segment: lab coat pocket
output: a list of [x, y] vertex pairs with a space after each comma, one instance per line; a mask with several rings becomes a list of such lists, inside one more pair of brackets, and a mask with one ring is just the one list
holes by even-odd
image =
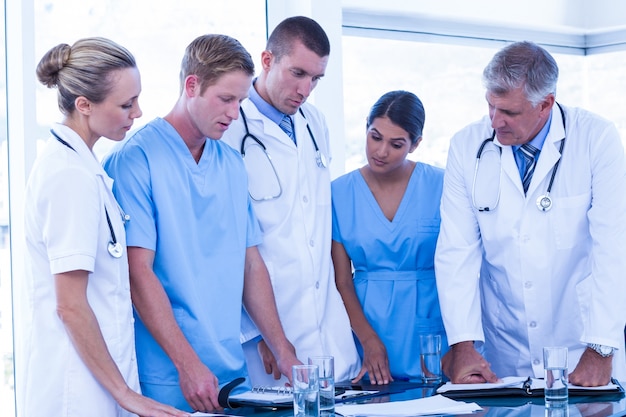
[[588, 234], [588, 222], [586, 214], [590, 207], [591, 201], [591, 196], [590, 192], [574, 196], [558, 198], [554, 198], [554, 209], [550, 213], [552, 217], [554, 231], [555, 247], [558, 249], [569, 249], [576, 245], [580, 239], [580, 237]]

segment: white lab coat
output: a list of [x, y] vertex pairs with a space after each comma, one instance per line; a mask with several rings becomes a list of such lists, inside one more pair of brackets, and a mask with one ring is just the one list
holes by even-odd
[[[501, 195], [496, 209], [479, 213], [472, 204], [472, 192], [477, 150], [484, 139], [492, 136], [491, 122], [487, 117], [463, 129], [453, 137], [448, 158], [441, 208], [442, 221], [436, 254], [436, 274], [443, 318], [450, 345], [469, 340], [484, 341], [485, 356], [498, 376], [517, 375], [543, 377], [542, 347], [550, 345], [568, 346], [570, 373], [575, 367], [588, 342], [617, 347], [613, 362], [613, 376], [623, 380], [626, 376], [624, 344], [624, 328], [626, 321], [626, 192], [626, 164], [620, 138], [614, 125], [584, 110], [565, 107], [566, 134], [560, 112], [556, 104], [552, 112], [552, 122], [525, 198], [518, 169], [510, 146], [501, 146], [497, 139], [486, 147], [475, 189], [476, 203], [479, 207], [496, 199], [499, 178]], [[547, 212], [540, 212], [536, 205], [537, 198], [546, 192], [553, 168], [559, 157], [559, 144], [565, 136], [563, 154], [552, 188], [553, 209]], [[499, 175], [499, 160], [503, 169]]]
[[[78, 270], [90, 271], [87, 292], [88, 301], [95, 314], [108, 349], [128, 385], [136, 391], [140, 391], [134, 345], [134, 332], [124, 229], [120, 211], [111, 191], [112, 181], [83, 141], [74, 131], [63, 125], [54, 125], [54, 131], [76, 151], [70, 149], [51, 137], [34, 165], [26, 190], [25, 229], [27, 252], [27, 302], [32, 321], [24, 331], [25, 341], [25, 377], [18, 379], [25, 384], [17, 387], [24, 402], [18, 405], [18, 416], [135, 416], [120, 407], [112, 397], [96, 380], [78, 355], [56, 311], [56, 298], [54, 274]], [[106, 249], [111, 236], [104, 209], [106, 205], [116, 238], [125, 250], [121, 258], [113, 258]]]
[[[306, 364], [309, 356], [333, 355], [335, 359], [335, 379], [339, 381], [356, 376], [360, 368], [360, 362], [343, 302], [336, 288], [330, 254], [331, 238], [331, 198], [329, 169], [317, 167], [313, 143], [306, 127], [307, 121], [322, 152], [329, 161], [329, 136], [323, 115], [315, 108], [307, 103], [302, 107], [307, 120], [298, 112], [293, 116], [297, 141], [297, 147], [278, 125], [262, 115], [248, 98], [242, 104], [250, 131], [262, 141], [271, 157], [282, 186], [282, 194], [279, 198], [267, 201], [253, 202], [254, 208], [263, 232], [263, 243], [258, 247], [270, 274], [280, 318], [287, 337], [295, 347], [298, 358]], [[275, 383], [263, 370], [256, 349], [256, 339], [244, 344], [251, 381], [254, 385]], [[222, 139], [239, 151], [245, 131], [241, 116], [228, 130]], [[256, 170], [246, 163], [251, 188], [255, 182], [273, 181], [274, 175], [270, 169]], [[246, 326], [244, 321], [242, 341], [247, 341], [259, 334], [257, 330]]]

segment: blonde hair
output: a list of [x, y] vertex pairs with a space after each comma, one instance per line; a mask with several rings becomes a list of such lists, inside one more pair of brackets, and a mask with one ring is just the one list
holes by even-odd
[[99, 37], [80, 39], [71, 46], [67, 44], [60, 44], [52, 48], [41, 58], [36, 70], [37, 77], [42, 84], [49, 88], [58, 88], [58, 105], [61, 112], [66, 115], [72, 114], [75, 109], [75, 101], [77, 97], [82, 96], [94, 103], [99, 103], [106, 99], [112, 88], [111, 72], [127, 68], [136, 68], [136, 63], [134, 57], [127, 49], [108, 39]]
[[198, 37], [187, 46], [181, 65], [180, 78], [180, 93], [184, 87], [184, 81], [188, 75], [197, 75], [201, 86], [201, 94], [205, 91], [207, 87], [213, 85], [223, 75], [235, 71], [243, 71], [246, 75], [254, 76], [254, 64], [250, 55], [246, 49], [235, 39], [226, 35], [212, 34], [206, 34]]

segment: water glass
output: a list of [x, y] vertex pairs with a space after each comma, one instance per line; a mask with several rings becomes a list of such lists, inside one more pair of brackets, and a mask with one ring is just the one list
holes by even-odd
[[544, 359], [545, 381], [545, 402], [547, 407], [562, 407], [567, 406], [568, 396], [568, 349], [565, 347], [544, 347], [543, 351]]
[[292, 369], [294, 417], [320, 417], [319, 381], [318, 366], [314, 365], [294, 365]]
[[[562, 407], [554, 407], [546, 406], [545, 408], [544, 417], [570, 417], [569, 408], [567, 405], [566, 401]], [[575, 413], [575, 415], [579, 416], [579, 413]]]
[[307, 360], [309, 365], [317, 365], [319, 370], [320, 402], [320, 412], [322, 416], [326, 416], [334, 414], [335, 400], [334, 364], [334, 360], [333, 356], [317, 356], [315, 357], [311, 357]]
[[428, 334], [424, 335], [420, 335], [420, 353], [421, 375], [422, 379], [425, 383], [432, 384], [440, 383], [442, 378], [441, 361], [441, 335], [437, 334]]

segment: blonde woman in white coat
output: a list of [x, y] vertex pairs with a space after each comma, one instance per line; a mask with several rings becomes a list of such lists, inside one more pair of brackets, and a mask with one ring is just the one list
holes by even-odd
[[183, 416], [187, 414], [140, 395], [135, 356], [132, 308], [129, 289], [128, 265], [125, 246], [124, 217], [111, 192], [112, 183], [91, 150], [101, 135], [120, 142], [141, 112], [137, 100], [141, 89], [140, 78], [133, 56], [124, 48], [105, 38], [88, 38], [77, 41], [74, 45], [60, 44], [49, 50], [37, 66], [37, 76], [44, 85], [57, 88], [59, 107], [64, 117], [62, 122], [53, 126], [50, 138], [33, 167], [26, 190], [25, 227], [27, 250], [27, 294], [32, 322], [25, 332], [26, 366], [20, 398], [25, 400], [18, 408], [19, 415], [28, 416]]

